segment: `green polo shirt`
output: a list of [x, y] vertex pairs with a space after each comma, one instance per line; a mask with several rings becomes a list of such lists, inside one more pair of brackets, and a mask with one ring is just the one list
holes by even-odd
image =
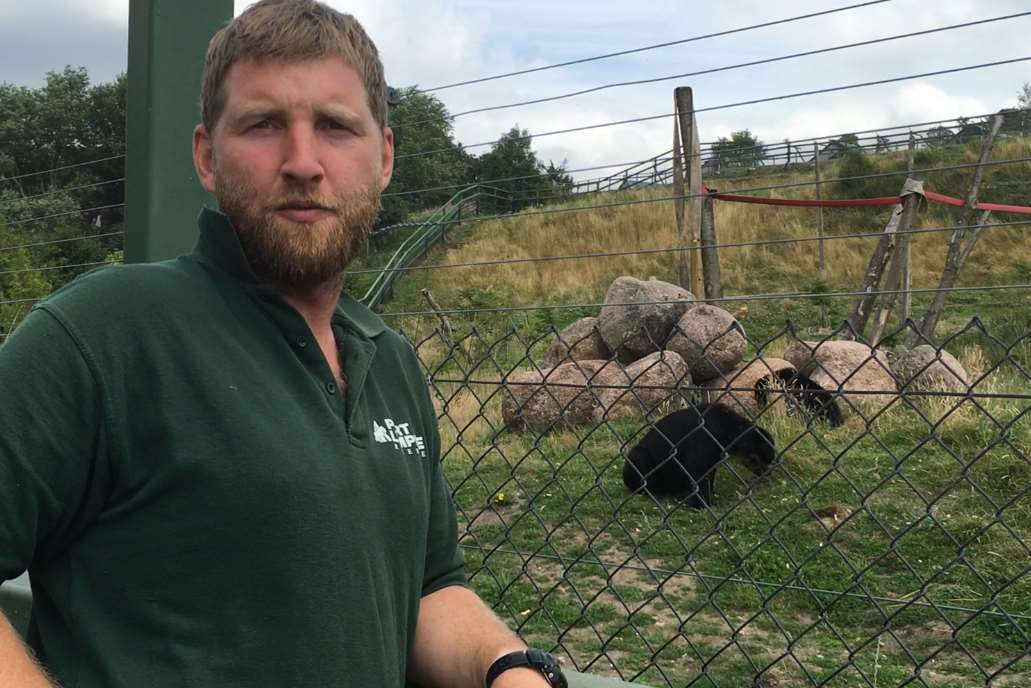
[[436, 419], [415, 354], [403, 339], [357, 302], [343, 296], [332, 321], [348, 382], [345, 399], [303, 318], [251, 272], [231, 226], [222, 214], [205, 209], [200, 218], [201, 237], [193, 254], [162, 263], [112, 267], [83, 276], [38, 305], [0, 350], [0, 582], [29, 569], [35, 597], [29, 644], [64, 688], [402, 686], [421, 596], [446, 586], [464, 583], [455, 516], [440, 469]]

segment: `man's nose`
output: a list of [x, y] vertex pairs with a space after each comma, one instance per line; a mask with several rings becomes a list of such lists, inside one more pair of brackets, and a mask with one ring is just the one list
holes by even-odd
[[284, 139], [284, 144], [282, 171], [283, 175], [295, 180], [308, 182], [321, 180], [323, 172], [316, 133], [311, 127], [296, 125], [289, 128]]

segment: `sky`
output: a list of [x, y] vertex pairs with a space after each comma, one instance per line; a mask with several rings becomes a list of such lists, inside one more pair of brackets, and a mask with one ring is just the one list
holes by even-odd
[[[709, 74], [600, 90], [583, 96], [459, 117], [454, 122], [456, 138], [467, 146], [493, 140], [516, 124], [533, 134], [671, 113], [674, 86], [692, 86], [698, 114], [700, 139], [707, 142], [745, 128], [767, 143], [993, 112], [1015, 104], [1020, 85], [1031, 80], [1031, 61], [842, 91], [729, 107], [725, 106], [797, 93], [1031, 56], [1031, 15], [997, 22]], [[862, 0], [719, 1], [627, 0], [329, 0], [330, 5], [357, 16], [379, 47], [391, 86], [434, 87], [719, 32], [854, 4]], [[932, 4], [917, 0], [891, 0], [823, 16], [507, 78], [432, 92], [454, 113], [558, 95], [621, 82], [654, 79], [1030, 11], [1030, 0], [949, 0]], [[43, 83], [46, 72], [69, 65], [86, 66], [93, 82], [107, 81], [126, 69], [129, 0], [0, 0], [0, 82], [36, 87]], [[532, 145], [542, 160], [566, 164], [569, 169], [643, 160], [668, 150], [672, 144], [672, 119], [668, 118], [535, 138]], [[250, 3], [236, 1], [237, 14]]]

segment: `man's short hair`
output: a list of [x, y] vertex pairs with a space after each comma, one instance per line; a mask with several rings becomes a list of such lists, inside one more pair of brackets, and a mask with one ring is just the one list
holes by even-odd
[[261, 0], [248, 8], [216, 33], [210, 41], [206, 55], [201, 92], [201, 107], [203, 124], [211, 133], [225, 105], [223, 87], [226, 76], [233, 65], [242, 60], [270, 60], [290, 62], [329, 57], [340, 57], [357, 72], [363, 84], [371, 113], [381, 128], [387, 125], [387, 91], [382, 63], [375, 46], [361, 25], [353, 16], [339, 12], [316, 0]]

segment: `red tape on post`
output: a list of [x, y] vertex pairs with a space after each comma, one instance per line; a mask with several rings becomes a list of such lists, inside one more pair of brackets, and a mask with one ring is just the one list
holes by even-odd
[[[1000, 212], [1007, 212], [1027, 214], [1031, 214], [1031, 207], [992, 203], [985, 202], [976, 204], [976, 209]], [[925, 197], [930, 200], [957, 207], [964, 207], [967, 203], [961, 199], [934, 192], [926, 191]]]
[[772, 198], [717, 193], [712, 195], [717, 199], [734, 202], [786, 206], [807, 207], [852, 207], [896, 205], [902, 201], [901, 196], [879, 197], [864, 199], [837, 199], [815, 200]]
[[[903, 196], [878, 197], [863, 199], [829, 199], [825, 200], [772, 198], [720, 193], [712, 193], [706, 186], [705, 191], [715, 199], [732, 202], [782, 206], [809, 207], [862, 207], [896, 205], [902, 202]], [[986, 202], [977, 204], [977, 209], [1004, 212], [1031, 214], [1031, 207]], [[964, 207], [967, 203], [961, 199], [930, 191], [925, 191], [924, 196], [929, 200], [957, 207]]]

